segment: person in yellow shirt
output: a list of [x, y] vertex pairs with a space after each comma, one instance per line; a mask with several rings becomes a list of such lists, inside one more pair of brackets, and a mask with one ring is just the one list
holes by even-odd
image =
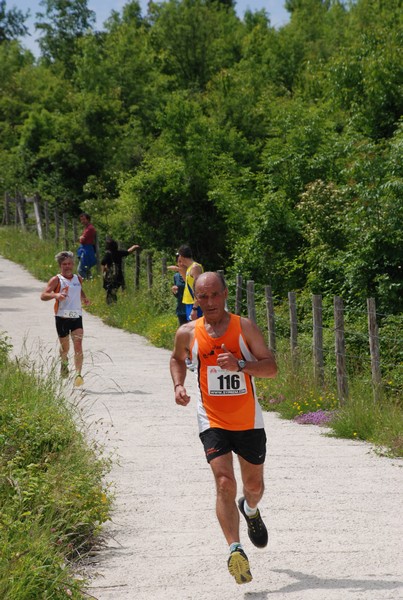
[[203, 273], [203, 269], [202, 265], [194, 261], [191, 248], [187, 245], [181, 245], [178, 251], [179, 258], [182, 264], [186, 267], [185, 286], [182, 301], [185, 306], [186, 310], [187, 321], [192, 321], [202, 316], [202, 311], [197, 300], [194, 295], [194, 290], [195, 280]]

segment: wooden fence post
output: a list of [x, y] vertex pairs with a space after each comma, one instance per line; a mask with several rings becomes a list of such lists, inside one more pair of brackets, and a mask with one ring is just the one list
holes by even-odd
[[[225, 281], [225, 277], [224, 270], [220, 269], [216, 271], [218, 272], [216, 273], [220, 274], [224, 281]], [[225, 309], [228, 313], [228, 296], [225, 303]]]
[[8, 193], [6, 191], [4, 198], [4, 209], [3, 220], [3, 224], [7, 226], [10, 225], [10, 198]]
[[135, 290], [138, 290], [140, 286], [140, 250], [137, 248], [135, 251], [135, 269], [134, 278]]
[[43, 240], [43, 236], [42, 223], [40, 209], [40, 198], [38, 193], [35, 193], [33, 198], [34, 210], [36, 222], [38, 236], [40, 240]]
[[242, 275], [238, 274], [237, 273], [236, 279], [236, 283], [235, 304], [235, 311], [234, 311], [236, 315], [240, 315], [241, 314], [242, 306], [242, 284], [243, 280]]
[[167, 260], [166, 256], [163, 256], [162, 259], [162, 275], [164, 278], [167, 274]]
[[334, 297], [334, 312], [335, 334], [336, 371], [337, 373], [337, 384], [339, 403], [343, 405], [348, 397], [348, 386], [346, 368], [345, 343], [344, 328], [344, 317], [343, 310], [344, 312], [343, 302], [340, 297]]
[[248, 318], [252, 320], [255, 324], [256, 322], [255, 298], [254, 293], [254, 281], [252, 280], [248, 280], [247, 283], [247, 300], [248, 314]]
[[275, 330], [274, 309], [272, 293], [272, 288], [268, 284], [265, 288], [266, 310], [267, 319], [268, 335], [268, 345], [270, 350], [274, 353], [276, 352], [276, 341]]
[[312, 298], [313, 322], [313, 347], [314, 369], [314, 374], [316, 382], [322, 388], [324, 384], [324, 368], [323, 345], [323, 330], [322, 307], [322, 296], [318, 295], [313, 295]]
[[54, 209], [55, 230], [55, 242], [57, 246], [59, 244], [60, 232], [59, 217], [57, 208]]
[[67, 214], [65, 213], [63, 213], [63, 219], [64, 239], [64, 247], [67, 251], [69, 247], [68, 230], [68, 221]]
[[77, 227], [77, 223], [75, 218], [73, 218], [73, 224], [72, 222], [73, 228], [73, 242], [75, 246], [77, 244], [78, 236]]
[[26, 231], [25, 213], [24, 204], [25, 200], [22, 195], [21, 196], [19, 192], [17, 192], [16, 197], [16, 203], [17, 211], [21, 228], [24, 231]]
[[289, 292], [288, 295], [289, 306], [290, 324], [290, 340], [291, 354], [293, 367], [295, 367], [297, 353], [298, 343], [297, 339], [298, 335], [297, 328], [297, 317], [296, 298], [296, 294], [293, 292]]
[[376, 309], [375, 300], [372, 298], [368, 298], [367, 301], [368, 323], [369, 339], [371, 362], [372, 379], [374, 396], [375, 401], [379, 400], [381, 389], [381, 380], [380, 355], [378, 329], [376, 315]]
[[153, 284], [153, 269], [152, 252], [148, 250], [146, 259], [147, 261], [147, 276], [148, 286], [149, 292], [152, 288]]
[[[96, 233], [95, 240], [95, 248], [96, 264], [97, 274], [101, 273], [101, 260], [100, 255], [99, 238], [98, 233]], [[124, 261], [121, 262], [124, 263]]]
[[45, 233], [47, 239], [49, 237], [50, 225], [49, 208], [48, 203], [46, 200], [44, 203], [44, 208], [45, 228]]

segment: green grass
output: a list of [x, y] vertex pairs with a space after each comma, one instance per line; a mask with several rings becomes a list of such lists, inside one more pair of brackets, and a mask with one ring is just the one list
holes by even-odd
[[4, 257], [22, 265], [39, 280], [46, 281], [56, 272], [57, 266], [54, 258], [56, 253], [66, 248], [61, 247], [56, 247], [53, 241], [40, 241], [36, 234], [21, 231], [20, 229], [0, 227], [0, 252]]
[[403, 413], [402, 408], [398, 401], [381, 396], [375, 403], [372, 393], [368, 393], [368, 386], [356, 379], [350, 386], [350, 396], [348, 402], [338, 410], [332, 422], [333, 434], [340, 438], [365, 440], [374, 443], [381, 453], [391, 456], [403, 457]]
[[86, 582], [77, 570], [77, 558], [83, 556], [93, 545], [99, 534], [101, 525], [109, 518], [112, 496], [104, 483], [104, 478], [110, 467], [110, 460], [102, 454], [102, 449], [87, 438], [80, 414], [64, 399], [54, 374], [45, 376], [29, 365], [28, 358], [17, 362], [8, 359], [8, 341], [3, 335], [0, 339], [0, 367], [2, 374], [0, 381], [0, 512], [0, 597], [5, 600], [84, 598]]
[[[341, 438], [363, 440], [373, 443], [381, 452], [390, 456], [403, 457], [403, 413], [401, 403], [393, 397], [389, 399], [385, 394], [375, 403], [371, 387], [366, 380], [357, 376], [350, 381], [348, 399], [343, 406], [339, 406], [336, 388], [328, 384], [321, 388], [315, 382], [310, 359], [299, 357], [297, 370], [292, 367], [289, 354], [284, 349], [284, 344], [280, 344], [280, 349], [277, 355], [279, 370], [277, 378], [273, 380], [257, 380], [257, 387], [263, 409], [278, 412], [283, 418], [294, 419], [303, 415], [312, 414], [315, 423], [315, 413], [323, 412], [331, 417], [331, 421], [324, 423], [331, 428], [331, 434]], [[334, 380], [329, 369], [325, 374], [325, 382]]]
[[267, 410], [276, 410], [283, 418], [292, 419], [303, 414], [319, 411], [334, 411], [338, 404], [336, 390], [331, 387], [319, 387], [315, 381], [311, 362], [300, 357], [297, 369], [292, 365], [289, 352], [280, 347], [277, 353], [278, 375], [274, 380], [258, 380], [258, 389], [263, 398], [262, 405]]
[[[111, 326], [144, 336], [156, 347], [172, 348], [177, 325], [177, 318], [175, 314], [175, 300], [170, 294], [168, 285], [161, 295], [165, 300], [166, 305], [161, 310], [160, 303], [155, 298], [155, 291], [151, 295], [146, 288], [146, 283], [142, 282], [140, 290], [134, 292], [132, 278], [129, 272], [126, 277], [127, 283], [127, 289], [123, 292], [119, 290], [117, 303], [108, 306], [105, 301], [105, 292], [102, 288], [102, 279], [98, 277], [84, 283], [86, 295], [91, 299], [91, 305], [85, 310], [100, 317], [106, 323]], [[155, 285], [162, 284], [162, 276], [153, 281]]]

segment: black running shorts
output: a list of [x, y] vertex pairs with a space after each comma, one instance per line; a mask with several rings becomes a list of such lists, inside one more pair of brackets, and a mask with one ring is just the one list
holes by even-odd
[[56, 327], [59, 338], [67, 337], [70, 333], [77, 329], [83, 329], [82, 317], [74, 318], [65, 318], [56, 316]]
[[206, 457], [208, 462], [215, 458], [230, 452], [236, 453], [249, 463], [258, 465], [264, 463], [266, 454], [266, 436], [264, 428], [241, 431], [233, 431], [217, 428], [210, 428], [200, 434], [200, 438], [204, 447]]

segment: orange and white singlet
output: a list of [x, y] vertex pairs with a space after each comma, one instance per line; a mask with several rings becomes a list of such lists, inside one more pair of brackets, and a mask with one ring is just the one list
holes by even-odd
[[67, 318], [77, 318], [82, 316], [81, 293], [81, 283], [79, 277], [75, 274], [69, 279], [58, 273], [59, 282], [55, 291], [59, 292], [67, 288], [67, 295], [65, 301], [60, 302], [56, 299], [54, 308], [56, 316]]
[[243, 358], [248, 361], [252, 361], [256, 359], [251, 353], [242, 333], [240, 317], [230, 313], [230, 320], [226, 333], [220, 337], [214, 339], [206, 332], [204, 316], [195, 322], [194, 340], [191, 349], [192, 362], [197, 366], [197, 381], [198, 389], [197, 410], [199, 429], [200, 433], [212, 427], [235, 431], [263, 428], [264, 424], [261, 408], [257, 400], [254, 378], [246, 373], [229, 371], [224, 370], [217, 365], [217, 356], [223, 352], [222, 344], [239, 359]]

